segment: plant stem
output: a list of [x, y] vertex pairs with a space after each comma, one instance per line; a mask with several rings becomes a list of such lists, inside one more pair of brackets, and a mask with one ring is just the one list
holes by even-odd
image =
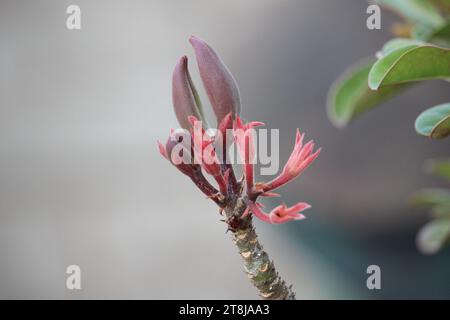
[[249, 279], [258, 290], [260, 295], [263, 299], [276, 300], [295, 300], [295, 294], [292, 290], [292, 286], [288, 286], [286, 282], [281, 278], [276, 270], [274, 265], [258, 240], [257, 235], [253, 226], [251, 214], [244, 218], [240, 218], [243, 211], [241, 201], [238, 201], [238, 204], [231, 210], [225, 210], [227, 217], [227, 221], [232, 232], [233, 240], [237, 247], [241, 256], [244, 261], [244, 269]]

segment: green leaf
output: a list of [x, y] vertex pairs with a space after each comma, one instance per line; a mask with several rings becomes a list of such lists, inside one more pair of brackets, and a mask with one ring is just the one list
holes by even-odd
[[442, 177], [450, 181], [450, 159], [444, 160], [440, 160], [434, 159], [432, 160], [428, 160], [425, 164], [426, 171], [432, 174], [434, 174]]
[[425, 254], [435, 254], [447, 244], [450, 240], [450, 219], [444, 219], [437, 219], [430, 222], [423, 227], [419, 232], [417, 237], [417, 241], [418, 247], [421, 252]]
[[385, 43], [382, 48], [380, 52], [377, 53], [377, 58], [380, 59], [384, 57], [394, 51], [411, 46], [417, 46], [422, 45], [425, 43], [423, 42], [418, 40], [414, 40], [407, 38], [394, 38]]
[[[373, 65], [370, 71], [368, 76], [369, 86], [372, 90], [377, 90], [384, 79], [387, 73], [391, 70], [391, 66], [395, 64], [405, 53], [412, 49], [420, 47], [420, 45], [416, 44], [411, 44], [405, 43], [405, 45], [390, 45], [388, 41], [387, 48], [381, 50], [385, 54], [379, 55], [379, 59]], [[390, 48], [394, 48], [396, 50], [391, 50]]]
[[417, 118], [415, 122], [415, 127], [417, 132], [422, 135], [427, 136], [433, 139], [440, 139], [444, 138], [450, 134], [450, 102], [445, 104], [439, 105], [428, 109], [421, 113]]
[[411, 198], [411, 205], [419, 207], [433, 207], [437, 206], [442, 207], [450, 207], [450, 190], [445, 189], [433, 188], [423, 189], [415, 193]]
[[431, 1], [440, 11], [448, 14], [449, 12], [450, 14], [450, 0], [431, 0]]
[[446, 217], [450, 217], [450, 190], [446, 189], [434, 189], [430, 188], [421, 190], [411, 197], [410, 201], [413, 206], [420, 207], [431, 208], [431, 214], [436, 218]]
[[373, 63], [373, 59], [366, 59], [348, 68], [343, 75], [334, 82], [328, 94], [327, 105], [328, 115], [332, 123], [338, 127], [346, 126], [350, 121], [362, 113], [385, 101], [403, 89], [406, 85], [391, 86], [375, 91], [370, 90], [367, 82], [369, 71]]
[[450, 78], [450, 49], [441, 48], [429, 45], [422, 45], [412, 44], [393, 51], [382, 57], [374, 64], [369, 74], [369, 87], [374, 90], [378, 90], [381, 87], [389, 85], [423, 80], [436, 79], [445, 79]]
[[426, 25], [420, 24], [415, 24], [411, 29], [411, 37], [418, 40], [425, 41], [429, 41], [430, 38], [433, 33], [436, 29], [432, 27]]
[[432, 27], [437, 27], [445, 22], [444, 18], [440, 14], [439, 10], [428, 1], [424, 0], [378, 0], [375, 2], [381, 5], [396, 12], [402, 16], [406, 19], [414, 23], [417, 23]]
[[431, 213], [434, 218], [450, 218], [450, 206], [436, 206], [431, 209]]
[[448, 48], [450, 45], [450, 24], [449, 22], [437, 28], [433, 28], [431, 27], [418, 24], [414, 26], [411, 31], [411, 37], [415, 39], [427, 42], [436, 45]]
[[428, 37], [427, 41], [434, 44], [446, 47], [450, 46], [450, 22], [430, 33], [427, 37]]

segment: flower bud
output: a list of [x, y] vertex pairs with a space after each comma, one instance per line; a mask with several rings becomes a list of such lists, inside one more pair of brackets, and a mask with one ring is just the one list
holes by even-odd
[[233, 114], [233, 118], [240, 113], [240, 96], [236, 81], [224, 63], [211, 47], [204, 41], [192, 35], [189, 40], [194, 49], [201, 78], [207, 94], [212, 106], [218, 122], [219, 124], [225, 116], [230, 112]]
[[188, 69], [188, 60], [186, 56], [181, 57], [174, 70], [172, 80], [172, 97], [174, 110], [178, 121], [181, 127], [187, 129], [191, 128], [191, 125], [188, 119], [189, 116], [194, 116], [204, 122], [204, 118], [200, 100], [197, 92], [191, 79]]

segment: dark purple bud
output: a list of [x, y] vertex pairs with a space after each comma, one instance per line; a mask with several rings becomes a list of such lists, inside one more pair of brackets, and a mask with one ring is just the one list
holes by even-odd
[[202, 81], [218, 121], [219, 124], [225, 116], [231, 112], [234, 118], [240, 111], [240, 96], [236, 81], [229, 70], [220, 58], [208, 44], [202, 40], [192, 35], [189, 40], [194, 49]]
[[181, 127], [187, 129], [191, 128], [191, 125], [188, 119], [189, 116], [194, 116], [204, 122], [204, 118], [200, 100], [189, 73], [188, 68], [188, 60], [186, 56], [181, 57], [174, 70], [172, 81], [172, 97], [174, 109], [177, 119]]

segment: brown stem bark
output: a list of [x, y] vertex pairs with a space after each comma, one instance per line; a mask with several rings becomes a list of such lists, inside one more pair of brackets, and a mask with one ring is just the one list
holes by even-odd
[[252, 223], [251, 214], [244, 218], [240, 218], [245, 208], [244, 202], [239, 198], [235, 205], [231, 208], [225, 209], [228, 224], [232, 235], [233, 241], [237, 247], [244, 262], [244, 269], [248, 277], [252, 283], [258, 290], [260, 295], [263, 299], [278, 300], [295, 300], [295, 294], [292, 289], [292, 286], [287, 284], [279, 275], [274, 265], [260, 243]]

